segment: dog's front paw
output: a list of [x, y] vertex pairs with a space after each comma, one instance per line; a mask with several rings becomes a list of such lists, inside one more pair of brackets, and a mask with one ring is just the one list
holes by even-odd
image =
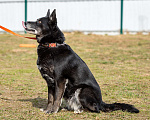
[[54, 113], [50, 110], [44, 110], [45, 115], [46, 114], [49, 114]]
[[53, 109], [42, 109], [44, 108], [40, 109], [40, 111], [44, 112], [46, 114], [57, 113], [59, 111], [56, 109], [51, 110]]
[[49, 103], [45, 109], [42, 108], [42, 109], [39, 110], [45, 113], [45, 114], [49, 114], [53, 113], [53, 105]]
[[59, 109], [59, 107], [55, 107], [53, 106], [52, 112], [55, 113], [57, 113]]
[[45, 113], [45, 114], [49, 114], [53, 113], [51, 108], [45, 108], [47, 109], [42, 108], [39, 110]]
[[43, 107], [42, 109], [39, 110], [45, 113], [45, 114], [49, 114], [53, 113], [52, 110], [46, 109], [44, 111]]
[[41, 108], [40, 111], [43, 112], [44, 112], [44, 108]]

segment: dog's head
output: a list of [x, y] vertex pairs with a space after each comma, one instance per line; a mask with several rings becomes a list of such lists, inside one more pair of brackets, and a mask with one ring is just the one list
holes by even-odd
[[[37, 21], [33, 22], [30, 21], [24, 22], [23, 27], [24, 25], [24, 27], [27, 32], [28, 33], [36, 35], [37, 40], [39, 43], [44, 42], [56, 42], [54, 41], [49, 41], [47, 40], [58, 39], [55, 37], [62, 37], [63, 35], [63, 34], [59, 29], [57, 25], [56, 11], [55, 8], [51, 14], [50, 15], [50, 10], [48, 9], [47, 15], [44, 17], [37, 19]], [[51, 38], [49, 39], [44, 39], [46, 38]]]

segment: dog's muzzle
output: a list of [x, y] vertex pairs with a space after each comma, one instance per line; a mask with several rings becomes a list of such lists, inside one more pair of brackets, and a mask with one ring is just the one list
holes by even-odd
[[[30, 27], [30, 25], [26, 25], [29, 23], [22, 21], [22, 24], [26, 31], [31, 34], [37, 35], [37, 33], [38, 33], [36, 29]], [[28, 28], [28, 26], [29, 26], [29, 27]]]

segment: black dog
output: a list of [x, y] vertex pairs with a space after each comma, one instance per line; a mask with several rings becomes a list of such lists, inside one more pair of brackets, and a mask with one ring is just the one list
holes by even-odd
[[127, 111], [133, 113], [138, 113], [139, 111], [138, 109], [134, 108], [134, 106], [127, 104], [121, 103], [107, 104], [102, 101], [101, 91], [100, 88], [93, 75], [86, 64], [70, 47], [70, 46], [64, 43], [65, 39], [64, 35], [58, 27], [57, 25], [56, 10], [53, 11], [51, 15], [50, 16], [50, 11], [48, 10], [46, 17], [39, 18], [36, 22], [29, 22], [29, 21], [24, 23], [26, 31], [32, 34], [36, 34], [37, 41], [39, 44], [37, 51], [38, 55], [38, 59], [37, 62], [38, 68], [42, 76], [46, 81], [48, 86], [48, 104], [45, 110], [43, 110], [47, 113], [57, 113], [59, 109], [61, 104], [62, 99], [63, 97], [67, 105], [67, 109], [72, 110], [76, 113], [79, 113], [83, 111], [81, 110], [88, 109], [89, 111], [96, 112], [100, 112], [100, 110], [106, 112], [117, 110]]

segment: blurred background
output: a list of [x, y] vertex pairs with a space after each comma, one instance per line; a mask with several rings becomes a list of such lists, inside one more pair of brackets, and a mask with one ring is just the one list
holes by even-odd
[[[150, 30], [150, 0], [0, 0], [0, 25], [1, 25], [13, 31], [18, 32], [24, 32], [24, 28], [22, 26], [22, 21], [34, 21], [38, 18], [42, 17], [46, 15], [48, 9], [52, 10], [50, 11], [52, 12], [55, 8], [57, 13], [58, 25], [60, 29], [66, 32], [79, 31], [87, 33], [109, 34], [113, 35], [118, 34], [120, 34], [121, 26], [124, 33], [124, 34], [129, 33], [133, 33], [141, 32], [145, 34], [149, 34]], [[0, 30], [0, 32], [5, 32], [2, 30]], [[121, 9], [123, 10], [121, 15]], [[122, 15], [122, 19], [121, 21], [121, 17]], [[122, 25], [121, 23], [122, 20]]]

